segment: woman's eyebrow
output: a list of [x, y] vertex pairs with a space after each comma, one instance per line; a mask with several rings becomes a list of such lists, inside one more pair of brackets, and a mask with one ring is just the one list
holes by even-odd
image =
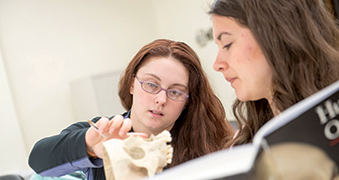
[[231, 33], [227, 32], [221, 32], [218, 36], [217, 38], [220, 42], [221, 40], [222, 35], [233, 35]]
[[[157, 75], [149, 73], [145, 73], [145, 75], [148, 75], [153, 77], [161, 82], [160, 76], [159, 78]], [[170, 86], [180, 86], [186, 89], [188, 89], [185, 85], [176, 83], [177, 84], [173, 84]]]
[[160, 81], [161, 81], [160, 77], [157, 76], [157, 75], [149, 73], [145, 73], [145, 75], [147, 75], [151, 76]]
[[182, 87], [186, 89], [188, 89], [185, 85], [181, 84], [174, 84], [170, 86], [178, 86]]

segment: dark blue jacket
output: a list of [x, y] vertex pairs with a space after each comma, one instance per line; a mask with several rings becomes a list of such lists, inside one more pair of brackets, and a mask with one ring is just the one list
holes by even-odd
[[[29, 156], [29, 164], [32, 169], [38, 174], [42, 176], [58, 177], [77, 171], [82, 171], [86, 175], [88, 180], [106, 180], [103, 165], [103, 160], [99, 158], [95, 159], [90, 158], [86, 150], [85, 136], [86, 132], [90, 126], [87, 122], [77, 122], [62, 130], [60, 134], [53, 136], [44, 138], [38, 141], [34, 146]], [[97, 117], [91, 120], [96, 123], [101, 117]], [[129, 113], [127, 112], [123, 114], [124, 118], [129, 117]], [[109, 118], [112, 119], [113, 117]]]

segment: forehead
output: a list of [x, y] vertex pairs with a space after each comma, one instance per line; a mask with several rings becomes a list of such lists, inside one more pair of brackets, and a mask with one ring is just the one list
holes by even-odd
[[232, 18], [224, 16], [214, 15], [212, 17], [213, 29], [213, 33], [215, 40], [220, 40], [220, 38], [224, 35], [231, 35], [238, 34], [244, 30], [249, 30], [246, 28], [241, 26]]
[[184, 85], [187, 85], [189, 80], [189, 73], [185, 66], [179, 61], [178, 60], [171, 57], [153, 57], [149, 58], [144, 62], [136, 74], [141, 75], [153, 74], [159, 77], [161, 81], [169, 81], [173, 83], [180, 83]]

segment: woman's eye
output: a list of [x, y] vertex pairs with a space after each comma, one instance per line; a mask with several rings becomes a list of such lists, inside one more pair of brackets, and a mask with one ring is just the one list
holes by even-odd
[[170, 92], [172, 95], [179, 96], [182, 94], [180, 91], [175, 90], [171, 90]]
[[229, 49], [232, 44], [233, 43], [230, 43], [226, 45], [222, 48], [225, 49], [225, 47], [228, 51]]
[[157, 88], [159, 86], [157, 84], [149, 82], [147, 82], [147, 86], [151, 87], [152, 88]]

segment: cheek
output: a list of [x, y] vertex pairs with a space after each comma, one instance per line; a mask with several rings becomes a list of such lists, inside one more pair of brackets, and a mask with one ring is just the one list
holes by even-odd
[[244, 47], [242, 52], [240, 52], [240, 53], [243, 58], [241, 59], [244, 59], [244, 62], [248, 62], [253, 60], [255, 57], [254, 58], [255, 53], [254, 49], [251, 45], [247, 45], [249, 46]]
[[251, 53], [253, 58], [256, 59], [261, 60], [265, 60], [266, 62], [266, 59], [263, 53], [258, 45], [256, 46], [252, 47], [254, 48], [251, 47]]
[[[253, 71], [253, 70], [257, 71], [261, 69], [262, 68], [257, 66], [261, 66], [263, 60], [265, 60], [265, 58], [261, 50], [258, 46], [252, 45], [248, 45], [242, 48], [237, 51], [236, 56], [236, 63], [242, 67], [242, 69], [248, 70], [249, 71]], [[260, 69], [257, 69], [258, 68]]]
[[138, 104], [142, 106], [143, 108], [145, 104], [146, 103], [148, 102], [151, 101], [150, 96], [151, 98], [150, 94], [149, 94], [145, 92], [141, 89], [137, 89], [139, 88], [138, 87], [134, 88], [133, 93], [133, 104]]
[[249, 38], [248, 37], [248, 41], [246, 45], [247, 45], [245, 49], [245, 52], [243, 52], [248, 54], [250, 58], [255, 60], [257, 59], [261, 59], [263, 58], [263, 54], [261, 49], [259, 45], [257, 43], [253, 38], [253, 37]]
[[168, 108], [171, 112], [172, 113], [169, 113], [173, 115], [173, 119], [174, 117], [176, 121], [177, 117], [178, 118], [185, 107], [185, 102], [180, 103], [174, 102], [172, 103], [174, 104], [169, 105]]

